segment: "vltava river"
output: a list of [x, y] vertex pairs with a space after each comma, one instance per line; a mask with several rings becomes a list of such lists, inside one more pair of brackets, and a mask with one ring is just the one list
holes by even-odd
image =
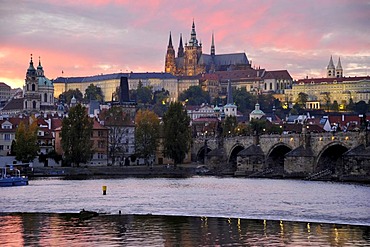
[[[28, 245], [35, 246], [159, 246], [213, 246], [218, 245], [247, 246], [294, 246], [317, 245], [348, 246], [370, 246], [370, 187], [366, 185], [289, 180], [201, 177], [193, 177], [185, 179], [174, 179], [160, 178], [142, 179], [136, 178], [80, 180], [45, 179], [31, 180], [29, 186], [0, 188], [0, 211], [4, 214], [0, 215], [0, 242], [10, 246]], [[63, 213], [78, 213], [81, 209], [97, 211], [104, 215], [87, 219]], [[107, 195], [102, 194], [102, 185], [107, 186]], [[26, 214], [12, 214], [15, 212], [26, 212]], [[117, 215], [120, 210], [122, 215]]]

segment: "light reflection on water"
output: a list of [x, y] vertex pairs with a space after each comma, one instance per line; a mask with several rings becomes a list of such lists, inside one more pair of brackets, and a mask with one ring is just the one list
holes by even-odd
[[[164, 178], [142, 179], [132, 178], [118, 179], [68, 180], [54, 178], [31, 180], [29, 186], [0, 188], [0, 212], [7, 213], [0, 216], [0, 242], [11, 246], [87, 246], [132, 246], [207, 246], [224, 245], [243, 246], [247, 245], [280, 246], [328, 245], [337, 246], [369, 246], [370, 218], [370, 187], [366, 185], [284, 180], [202, 177], [194, 177], [185, 179], [168, 179]], [[81, 220], [75, 217], [51, 213], [77, 213], [82, 209], [91, 210], [106, 214], [87, 220]], [[107, 195], [102, 195], [102, 185], [108, 186]], [[11, 214], [15, 212], [27, 212], [36, 214]], [[120, 210], [123, 215], [116, 215]]]
[[259, 220], [253, 220], [226, 218], [171, 216], [135, 215], [103, 215], [84, 220], [80, 219], [76, 215], [54, 214], [12, 214], [0, 216], [0, 243], [4, 246], [366, 246], [370, 244], [370, 228], [365, 226], [358, 226], [312, 223]]

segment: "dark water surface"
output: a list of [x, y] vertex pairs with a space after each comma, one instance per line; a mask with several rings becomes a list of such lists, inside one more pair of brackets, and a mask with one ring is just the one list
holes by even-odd
[[[154, 178], [150, 179], [127, 178], [122, 179], [65, 180], [56, 178], [31, 180], [29, 186], [0, 188], [0, 246], [172, 246], [370, 246], [370, 187], [366, 185], [292, 180], [280, 180], [206, 177], [194, 177], [185, 179]], [[86, 219], [70, 213], [78, 213], [81, 209], [97, 211], [101, 216]], [[102, 195], [102, 185], [107, 186], [107, 195]], [[120, 210], [123, 215], [117, 215]]]

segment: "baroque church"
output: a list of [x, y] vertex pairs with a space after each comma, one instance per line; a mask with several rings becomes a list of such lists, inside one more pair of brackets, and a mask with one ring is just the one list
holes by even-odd
[[176, 56], [172, 41], [171, 31], [170, 33], [165, 62], [165, 72], [170, 73], [176, 76], [192, 76], [204, 73], [212, 73], [218, 71], [243, 70], [251, 68], [251, 64], [249, 62], [245, 53], [216, 54], [214, 36], [212, 33], [212, 42], [210, 52], [210, 54], [203, 53], [202, 48], [202, 43], [198, 41], [196, 35], [195, 24], [193, 20], [190, 40], [183, 46], [182, 36], [180, 33], [180, 38], [178, 50]]
[[39, 59], [39, 63], [36, 70], [33, 64], [32, 55], [31, 55], [30, 63], [28, 70], [27, 68], [25, 83], [23, 91], [23, 98], [24, 96], [23, 107], [24, 111], [29, 112], [36, 112], [54, 110], [54, 86], [51, 80], [45, 77], [43, 67], [42, 68], [40, 57]]

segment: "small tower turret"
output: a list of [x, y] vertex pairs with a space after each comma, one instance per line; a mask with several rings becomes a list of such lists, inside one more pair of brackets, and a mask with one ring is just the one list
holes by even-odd
[[327, 78], [335, 78], [335, 69], [332, 57], [331, 55], [329, 63], [327, 67]]

